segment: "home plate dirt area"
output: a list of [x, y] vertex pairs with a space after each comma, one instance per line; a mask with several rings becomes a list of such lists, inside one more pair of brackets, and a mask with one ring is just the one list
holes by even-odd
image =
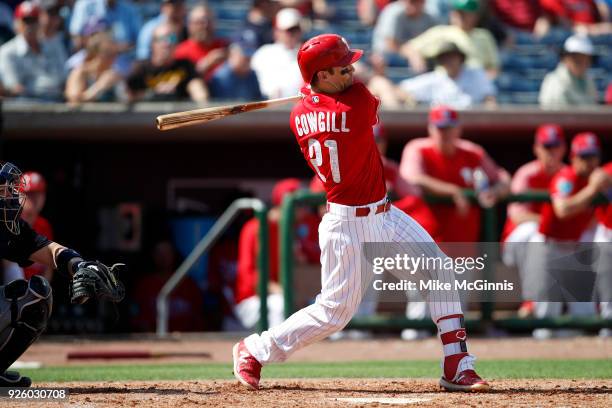
[[[60, 387], [67, 387], [70, 392], [69, 402], [44, 403], [44, 405], [83, 407], [183, 407], [192, 406], [229, 407], [326, 407], [403, 406], [436, 407], [447, 406], [470, 407], [520, 407], [557, 406], [603, 407], [612, 405], [612, 380], [598, 381], [563, 380], [505, 380], [493, 381], [494, 389], [488, 393], [448, 393], [439, 390], [435, 380], [415, 379], [333, 379], [318, 380], [303, 379], [299, 380], [268, 380], [260, 391], [249, 391], [232, 381], [198, 381], [128, 382], [62, 383]], [[11, 400], [7, 406], [32, 406], [37, 403], [14, 404]], [[37, 384], [37, 387], [58, 387], [58, 383]], [[4, 405], [9, 401], [3, 400], [0, 404]]]
[[[197, 406], [220, 407], [378, 407], [397, 406], [452, 407], [612, 407], [612, 341], [591, 336], [547, 341], [537, 341], [527, 338], [472, 339], [469, 350], [478, 357], [476, 368], [491, 383], [492, 389], [489, 393], [452, 393], [441, 391], [438, 384], [440, 348], [439, 341], [433, 338], [416, 342], [406, 342], [395, 339], [360, 341], [320, 342], [297, 352], [287, 364], [275, 364], [263, 369], [260, 391], [249, 391], [234, 380], [231, 371], [231, 347], [237, 339], [205, 339], [181, 338], [168, 341], [151, 340], [75, 341], [62, 342], [45, 341], [34, 344], [22, 358], [23, 362], [36, 361], [42, 364], [41, 369], [22, 369], [22, 374], [32, 377], [34, 388], [68, 388], [70, 396], [67, 401], [52, 402], [0, 400], [0, 407], [43, 406], [74, 407], [178, 407]], [[180, 358], [110, 361], [106, 360], [76, 361], [66, 359], [69, 351], [99, 350], [204, 351], [211, 356], [204, 359]]]

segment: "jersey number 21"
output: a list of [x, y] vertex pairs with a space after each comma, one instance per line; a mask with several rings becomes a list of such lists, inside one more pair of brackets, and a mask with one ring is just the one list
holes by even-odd
[[[319, 168], [323, 165], [323, 153], [321, 144], [316, 138], [312, 138], [308, 140], [308, 145], [310, 161], [318, 175], [323, 183], [327, 181], [326, 177], [321, 172]], [[339, 164], [337, 142], [334, 140], [329, 139], [324, 142], [324, 146], [328, 149], [329, 152], [330, 166], [332, 174], [332, 180], [336, 183], [341, 183], [341, 178]]]

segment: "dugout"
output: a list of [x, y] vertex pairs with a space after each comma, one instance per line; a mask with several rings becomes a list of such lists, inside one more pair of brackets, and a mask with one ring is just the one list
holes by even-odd
[[[250, 195], [264, 197], [273, 181], [285, 177], [308, 179], [312, 176], [294, 141], [288, 125], [288, 107], [249, 113], [202, 125], [165, 132], [156, 131], [154, 118], [159, 114], [196, 108], [191, 104], [95, 104], [74, 108], [61, 104], [28, 104], [4, 101], [3, 159], [13, 161], [22, 169], [36, 169], [49, 177], [49, 192], [45, 214], [55, 227], [57, 239], [68, 245], [78, 245], [84, 253], [102, 253], [101, 257], [117, 255], [130, 263], [140, 264], [143, 256], [142, 250], [112, 248], [100, 249], [100, 209], [117, 207], [123, 204], [138, 204], [143, 214], [143, 240], [152, 234], [158, 220], [174, 216], [181, 210], [169, 192], [175, 182], [185, 182], [189, 197], [183, 209], [187, 213], [201, 213], [207, 216], [217, 217], [234, 199]], [[553, 122], [561, 125], [570, 137], [580, 131], [593, 131], [601, 137], [605, 161], [612, 159], [612, 109], [606, 107], [560, 111], [544, 111], [530, 106], [508, 106], [493, 110], [473, 110], [461, 113], [465, 138], [481, 143], [498, 164], [512, 172], [530, 158], [534, 129], [540, 124]], [[412, 138], [425, 136], [427, 111], [423, 109], [380, 112], [389, 135], [389, 157], [398, 160], [405, 143]], [[128, 327], [126, 321], [112, 326], [111, 330], [122, 331]], [[208, 180], [203, 189], [200, 180]], [[502, 221], [500, 208], [499, 229]]]

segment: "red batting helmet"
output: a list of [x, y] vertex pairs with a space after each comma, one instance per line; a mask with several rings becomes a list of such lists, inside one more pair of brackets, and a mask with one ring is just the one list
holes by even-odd
[[303, 44], [298, 53], [298, 63], [304, 83], [310, 84], [316, 72], [334, 67], [350, 65], [354, 63], [362, 57], [364, 51], [357, 49], [350, 49], [345, 39], [339, 35], [333, 34], [324, 34], [314, 37]]
[[24, 185], [24, 192], [28, 193], [29, 192], [46, 192], [46, 182], [44, 178], [40, 173], [33, 171], [28, 171], [23, 175], [25, 187]]

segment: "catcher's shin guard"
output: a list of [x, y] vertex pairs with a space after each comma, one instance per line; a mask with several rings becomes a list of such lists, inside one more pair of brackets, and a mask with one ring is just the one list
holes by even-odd
[[4, 286], [0, 286], [0, 373], [4, 373], [9, 366], [39, 337], [46, 327], [52, 308], [52, 293], [51, 288], [47, 280], [40, 276], [34, 276], [28, 281], [22, 279], [13, 281]]

